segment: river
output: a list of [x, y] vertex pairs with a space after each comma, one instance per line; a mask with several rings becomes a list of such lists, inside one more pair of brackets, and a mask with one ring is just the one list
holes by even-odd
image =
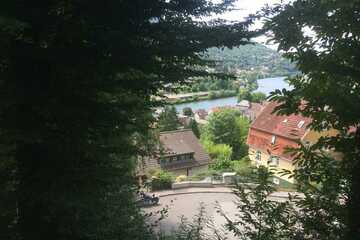
[[[192, 108], [193, 111], [200, 109], [210, 110], [211, 108], [225, 106], [232, 106], [236, 105], [237, 101], [237, 97], [226, 97], [228, 98], [224, 98], [209, 100], [205, 100], [199, 101], [180, 104], [176, 104], [175, 107], [178, 112], [181, 112], [183, 108], [188, 107]], [[276, 89], [291, 89], [291, 87], [285, 80], [284, 82], [285, 77], [278, 77], [274, 78], [266, 78], [257, 80], [259, 88], [255, 91], [259, 91], [264, 93], [267, 95]]]

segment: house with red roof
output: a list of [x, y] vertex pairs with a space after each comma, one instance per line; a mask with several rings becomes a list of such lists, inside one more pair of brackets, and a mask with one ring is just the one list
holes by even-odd
[[[276, 102], [269, 102], [250, 126], [247, 141], [249, 148], [249, 157], [253, 164], [257, 166], [263, 165], [278, 170], [285, 169], [291, 171], [295, 170], [296, 166], [294, 163], [294, 156], [286, 151], [287, 148], [295, 148], [299, 146], [299, 140], [305, 144], [315, 144], [320, 137], [326, 135], [331, 135], [336, 134], [334, 130], [319, 133], [308, 128], [313, 119], [304, 116], [292, 114], [293, 115], [283, 116], [277, 115], [273, 113], [275, 108], [279, 104]], [[281, 176], [280, 171], [275, 171], [274, 183], [278, 184], [281, 179], [292, 183], [294, 181], [288, 176]]]

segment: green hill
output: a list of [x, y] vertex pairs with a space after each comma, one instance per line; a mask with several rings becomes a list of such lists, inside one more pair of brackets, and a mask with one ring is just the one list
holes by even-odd
[[257, 79], [272, 77], [286, 76], [294, 74], [297, 72], [295, 65], [288, 60], [281, 56], [281, 54], [263, 45], [255, 43], [230, 49], [228, 48], [221, 49], [215, 48], [210, 48], [204, 56], [204, 58], [215, 61], [214, 68], [214, 72], [222, 72], [234, 74], [237, 79], [215, 78], [205, 77], [193, 79], [194, 82], [189, 86], [182, 87], [182, 92], [214, 91], [225, 90], [238, 91], [240, 86], [245, 86], [254, 91], [257, 87]]
[[251, 78], [256, 78], [275, 77], [293, 74], [297, 71], [294, 65], [289, 60], [282, 57], [280, 53], [265, 46], [260, 44], [250, 44], [231, 49], [228, 48], [222, 49], [213, 48], [209, 49], [207, 58], [216, 61], [216, 69], [237, 74], [245, 73]]

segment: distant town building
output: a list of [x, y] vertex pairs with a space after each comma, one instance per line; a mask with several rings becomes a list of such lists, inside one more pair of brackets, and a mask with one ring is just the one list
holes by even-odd
[[206, 171], [210, 162], [210, 158], [194, 134], [191, 129], [181, 129], [183, 130], [169, 131], [160, 133], [160, 154], [156, 157], [148, 157], [139, 162], [137, 173], [138, 177], [145, 177], [151, 169], [163, 169], [171, 172], [176, 175], [183, 175], [190, 176], [203, 171]]
[[241, 110], [246, 110], [250, 108], [250, 102], [247, 100], [241, 100], [240, 102], [235, 105]]
[[187, 126], [191, 123], [190, 122], [195, 118], [187, 116], [182, 114], [178, 114], [178, 119], [181, 125], [183, 126]]
[[205, 124], [207, 123], [208, 113], [205, 109], [199, 109], [194, 112], [194, 118], [196, 122], [201, 124]]
[[247, 100], [242, 100], [236, 105], [237, 107], [240, 111], [242, 115], [247, 117], [250, 121], [254, 121], [256, 118], [261, 112], [267, 104], [269, 102], [264, 101], [263, 103], [258, 103], [250, 102]]
[[[257, 166], [263, 165], [264, 166], [273, 167], [278, 170], [285, 169], [293, 172], [296, 168], [293, 155], [284, 150], [289, 147], [294, 148], [299, 148], [298, 141], [301, 141], [305, 144], [314, 144], [322, 136], [336, 134], [335, 130], [330, 130], [326, 132], [316, 132], [307, 128], [312, 121], [311, 118], [293, 114], [288, 116], [280, 116], [272, 113], [277, 105], [279, 104], [275, 102], [269, 102], [264, 108], [259, 115], [253, 122], [250, 127], [247, 140], [247, 143], [249, 147], [249, 157], [253, 164]], [[279, 173], [275, 172], [275, 176], [279, 178], [274, 180], [277, 184], [280, 179], [292, 182], [294, 181], [287, 176], [281, 176]]]
[[235, 106], [228, 105], [224, 106], [214, 107], [209, 110], [208, 114], [219, 112], [224, 110], [229, 109], [237, 110], [239, 109]]

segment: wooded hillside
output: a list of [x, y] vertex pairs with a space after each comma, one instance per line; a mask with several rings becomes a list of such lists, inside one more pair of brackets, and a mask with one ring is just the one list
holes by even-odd
[[226, 48], [222, 49], [218, 48], [210, 48], [204, 56], [205, 59], [211, 60], [215, 61], [213, 69], [210, 71], [226, 73], [234, 75], [236, 78], [230, 78], [220, 77], [216, 78], [208, 77], [204, 77], [193, 79], [193, 83], [189, 86], [183, 88], [183, 92], [213, 91], [222, 90], [233, 90], [238, 91], [240, 86], [246, 86], [254, 91], [257, 88], [257, 84], [255, 80], [264, 78], [273, 77], [286, 76], [295, 74], [297, 71], [296, 67], [287, 59], [283, 57], [278, 52], [263, 45], [255, 43], [233, 48]]
[[227, 72], [239, 74], [251, 79], [258, 78], [274, 77], [283, 76], [295, 73], [297, 71], [294, 64], [290, 63], [290, 61], [281, 56], [281, 54], [272, 49], [260, 44], [250, 44], [230, 49], [228, 48], [221, 49], [217, 48], [209, 48], [207, 58], [217, 61], [215, 66], [219, 70], [224, 70]]

